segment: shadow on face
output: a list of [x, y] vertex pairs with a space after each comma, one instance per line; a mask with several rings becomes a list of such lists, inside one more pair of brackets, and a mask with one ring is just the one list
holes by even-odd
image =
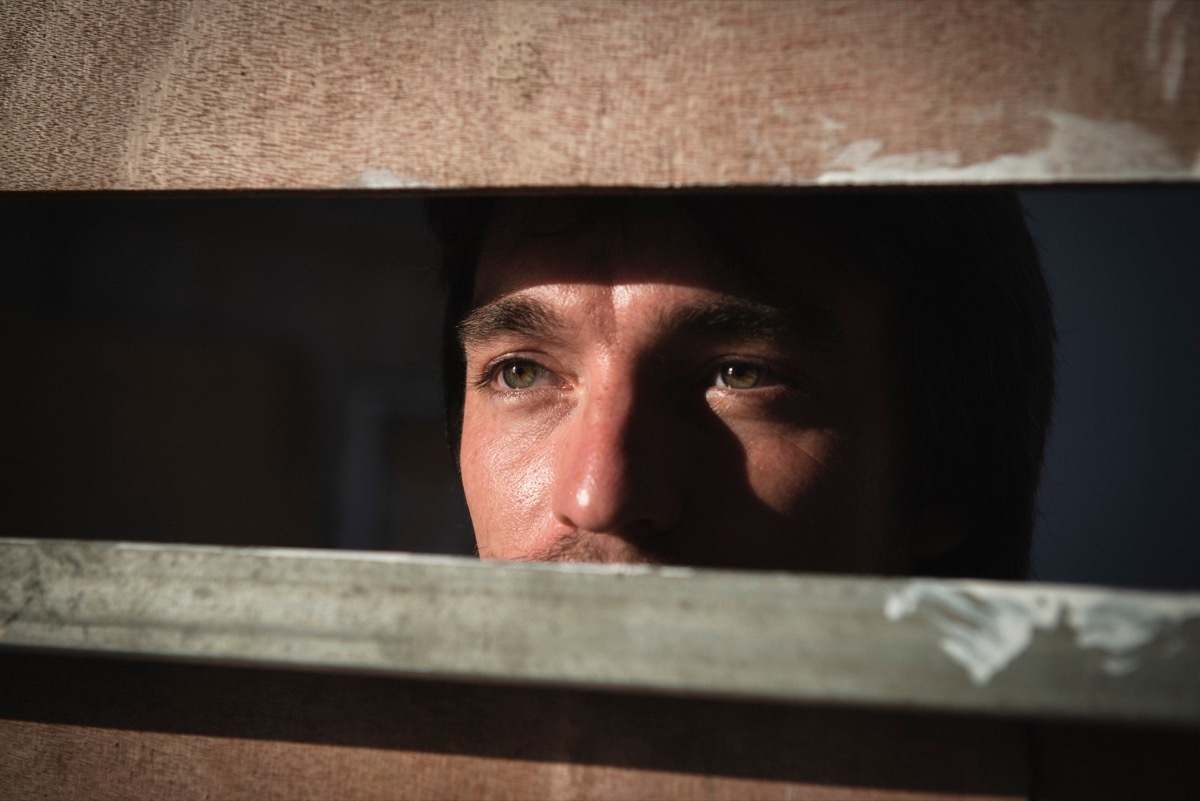
[[463, 481], [481, 556], [498, 559], [668, 563], [715, 567], [899, 573], [907, 566], [896, 523], [896, 416], [888, 342], [888, 297], [880, 284], [867, 278], [804, 223], [785, 237], [765, 229], [739, 261], [678, 203], [654, 200], [614, 202], [533, 201], [506, 205], [494, 218], [477, 266], [470, 309], [458, 329], [466, 359], [466, 388], [460, 456]]

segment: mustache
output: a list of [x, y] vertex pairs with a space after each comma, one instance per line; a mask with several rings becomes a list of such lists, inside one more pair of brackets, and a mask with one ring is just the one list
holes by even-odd
[[576, 562], [593, 563], [663, 565], [678, 564], [677, 559], [665, 537], [648, 536], [644, 537], [629, 537], [610, 535], [599, 535], [586, 531], [576, 531], [560, 538], [546, 548], [528, 555], [521, 560], [527, 562]]

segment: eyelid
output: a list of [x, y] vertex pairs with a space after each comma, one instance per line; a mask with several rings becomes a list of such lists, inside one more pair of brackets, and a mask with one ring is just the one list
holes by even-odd
[[[706, 386], [737, 392], [746, 392], [780, 386], [790, 389], [798, 389], [802, 383], [793, 371], [769, 359], [745, 356], [729, 355], [712, 361], [707, 368], [702, 379]], [[724, 386], [717, 383], [722, 369], [732, 365], [749, 365], [761, 371], [760, 383], [753, 387], [742, 389]]]
[[500, 389], [497, 385], [501, 372], [505, 367], [515, 363], [521, 363], [533, 365], [537, 370], [546, 375], [552, 376], [561, 382], [562, 378], [559, 373], [547, 366], [543, 360], [531, 355], [518, 352], [505, 354], [494, 358], [488, 362], [471, 382], [478, 389], [490, 389], [497, 392], [510, 393], [521, 392], [525, 390], [509, 387]]

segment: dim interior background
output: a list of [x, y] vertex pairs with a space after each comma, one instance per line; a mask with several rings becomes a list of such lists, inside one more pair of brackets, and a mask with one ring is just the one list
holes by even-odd
[[[5, 421], [0, 438], [0, 536], [334, 547], [471, 554], [473, 539], [443, 431], [438, 365], [441, 294], [436, 282], [436, 250], [417, 200], [401, 197], [284, 197], [0, 196], [0, 405]], [[1043, 484], [1042, 513], [1035, 544], [1035, 575], [1042, 580], [1164, 588], [1200, 588], [1200, 192], [1191, 189], [1035, 190], [1023, 194], [1055, 298], [1059, 335], [1059, 399]]]

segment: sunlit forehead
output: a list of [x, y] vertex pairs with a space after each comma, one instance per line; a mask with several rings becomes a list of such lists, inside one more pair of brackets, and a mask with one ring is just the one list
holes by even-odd
[[502, 212], [484, 245], [476, 275], [474, 298], [477, 304], [537, 286], [566, 285], [599, 285], [617, 288], [627, 285], [655, 284], [706, 287], [728, 291], [734, 290], [734, 273], [716, 257], [714, 250], [694, 220], [670, 205], [661, 205], [653, 215], [578, 221], [560, 220], [556, 223], [526, 217], [508, 222]]

